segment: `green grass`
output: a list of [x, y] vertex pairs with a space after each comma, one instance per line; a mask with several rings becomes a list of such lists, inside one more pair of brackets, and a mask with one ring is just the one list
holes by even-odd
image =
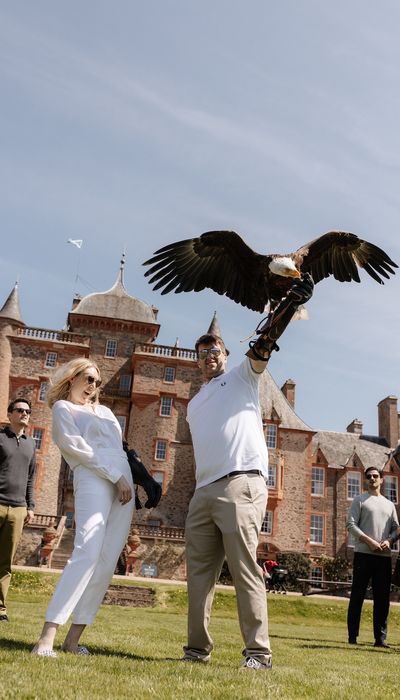
[[[178, 699], [208, 700], [280, 698], [290, 700], [299, 698], [316, 699], [354, 700], [360, 696], [367, 698], [399, 698], [398, 669], [400, 657], [400, 606], [392, 606], [390, 622], [390, 650], [373, 649], [371, 605], [364, 605], [360, 643], [356, 648], [347, 646], [346, 619], [347, 601], [272, 595], [268, 597], [271, 641], [275, 665], [271, 672], [239, 671], [242, 643], [237, 621], [235, 599], [231, 591], [218, 591], [210, 627], [215, 644], [211, 665], [182, 664], [178, 661], [186, 633], [186, 591], [181, 587], [153, 584], [157, 594], [157, 606], [152, 609], [134, 609], [103, 605], [94, 624], [86, 630], [83, 641], [93, 652], [92, 657], [77, 657], [60, 653], [58, 659], [31, 657], [30, 651], [42, 625], [47, 602], [57, 577], [52, 574], [15, 572], [9, 596], [10, 624], [2, 623], [0, 629], [0, 698], [84, 700], [116, 698], [173, 700]], [[57, 635], [56, 647], [62, 643], [63, 629]]]

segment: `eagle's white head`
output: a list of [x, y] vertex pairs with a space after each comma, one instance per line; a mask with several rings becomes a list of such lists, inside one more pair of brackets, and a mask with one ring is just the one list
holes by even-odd
[[296, 267], [293, 260], [289, 257], [274, 257], [269, 264], [269, 269], [273, 274], [282, 276], [287, 277], [300, 278], [301, 274]]

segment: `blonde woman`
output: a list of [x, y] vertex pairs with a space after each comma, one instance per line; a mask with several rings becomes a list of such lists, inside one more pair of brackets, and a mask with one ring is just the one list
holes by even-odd
[[72, 613], [72, 623], [62, 647], [63, 651], [78, 654], [89, 654], [86, 648], [77, 645], [84, 628], [93, 621], [112, 577], [119, 555], [125, 544], [129, 532], [134, 506], [132, 477], [126, 455], [122, 448], [122, 438], [120, 425], [110, 409], [98, 403], [101, 380], [98, 367], [89, 359], [77, 358], [59, 368], [54, 375], [47, 396], [47, 403], [52, 408], [53, 420], [53, 439], [73, 472], [76, 533], [73, 553], [63, 572], [48, 608], [42, 633], [31, 653], [42, 656], [56, 656], [53, 645], [58, 625], [65, 624]]

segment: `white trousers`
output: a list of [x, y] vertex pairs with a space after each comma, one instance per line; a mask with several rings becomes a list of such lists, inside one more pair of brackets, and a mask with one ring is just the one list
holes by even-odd
[[[73, 553], [65, 568], [56, 588], [47, 610], [45, 621], [63, 625], [73, 612], [72, 623], [86, 625], [92, 623], [114, 573], [118, 558], [125, 545], [129, 533], [134, 506], [134, 495], [130, 502], [124, 505], [119, 502], [115, 485], [109, 481], [96, 475], [95, 471], [80, 465], [74, 469], [74, 486], [76, 531]], [[133, 488], [131, 473], [125, 454], [118, 451], [108, 450], [107, 457], [120, 467], [122, 473]]]

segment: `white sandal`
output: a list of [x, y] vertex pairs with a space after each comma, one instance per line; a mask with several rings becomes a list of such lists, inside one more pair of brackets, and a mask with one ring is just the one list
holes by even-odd
[[58, 655], [54, 650], [50, 649], [45, 649], [39, 650], [35, 647], [31, 650], [31, 655], [41, 656], [42, 657], [46, 657], [57, 658]]

